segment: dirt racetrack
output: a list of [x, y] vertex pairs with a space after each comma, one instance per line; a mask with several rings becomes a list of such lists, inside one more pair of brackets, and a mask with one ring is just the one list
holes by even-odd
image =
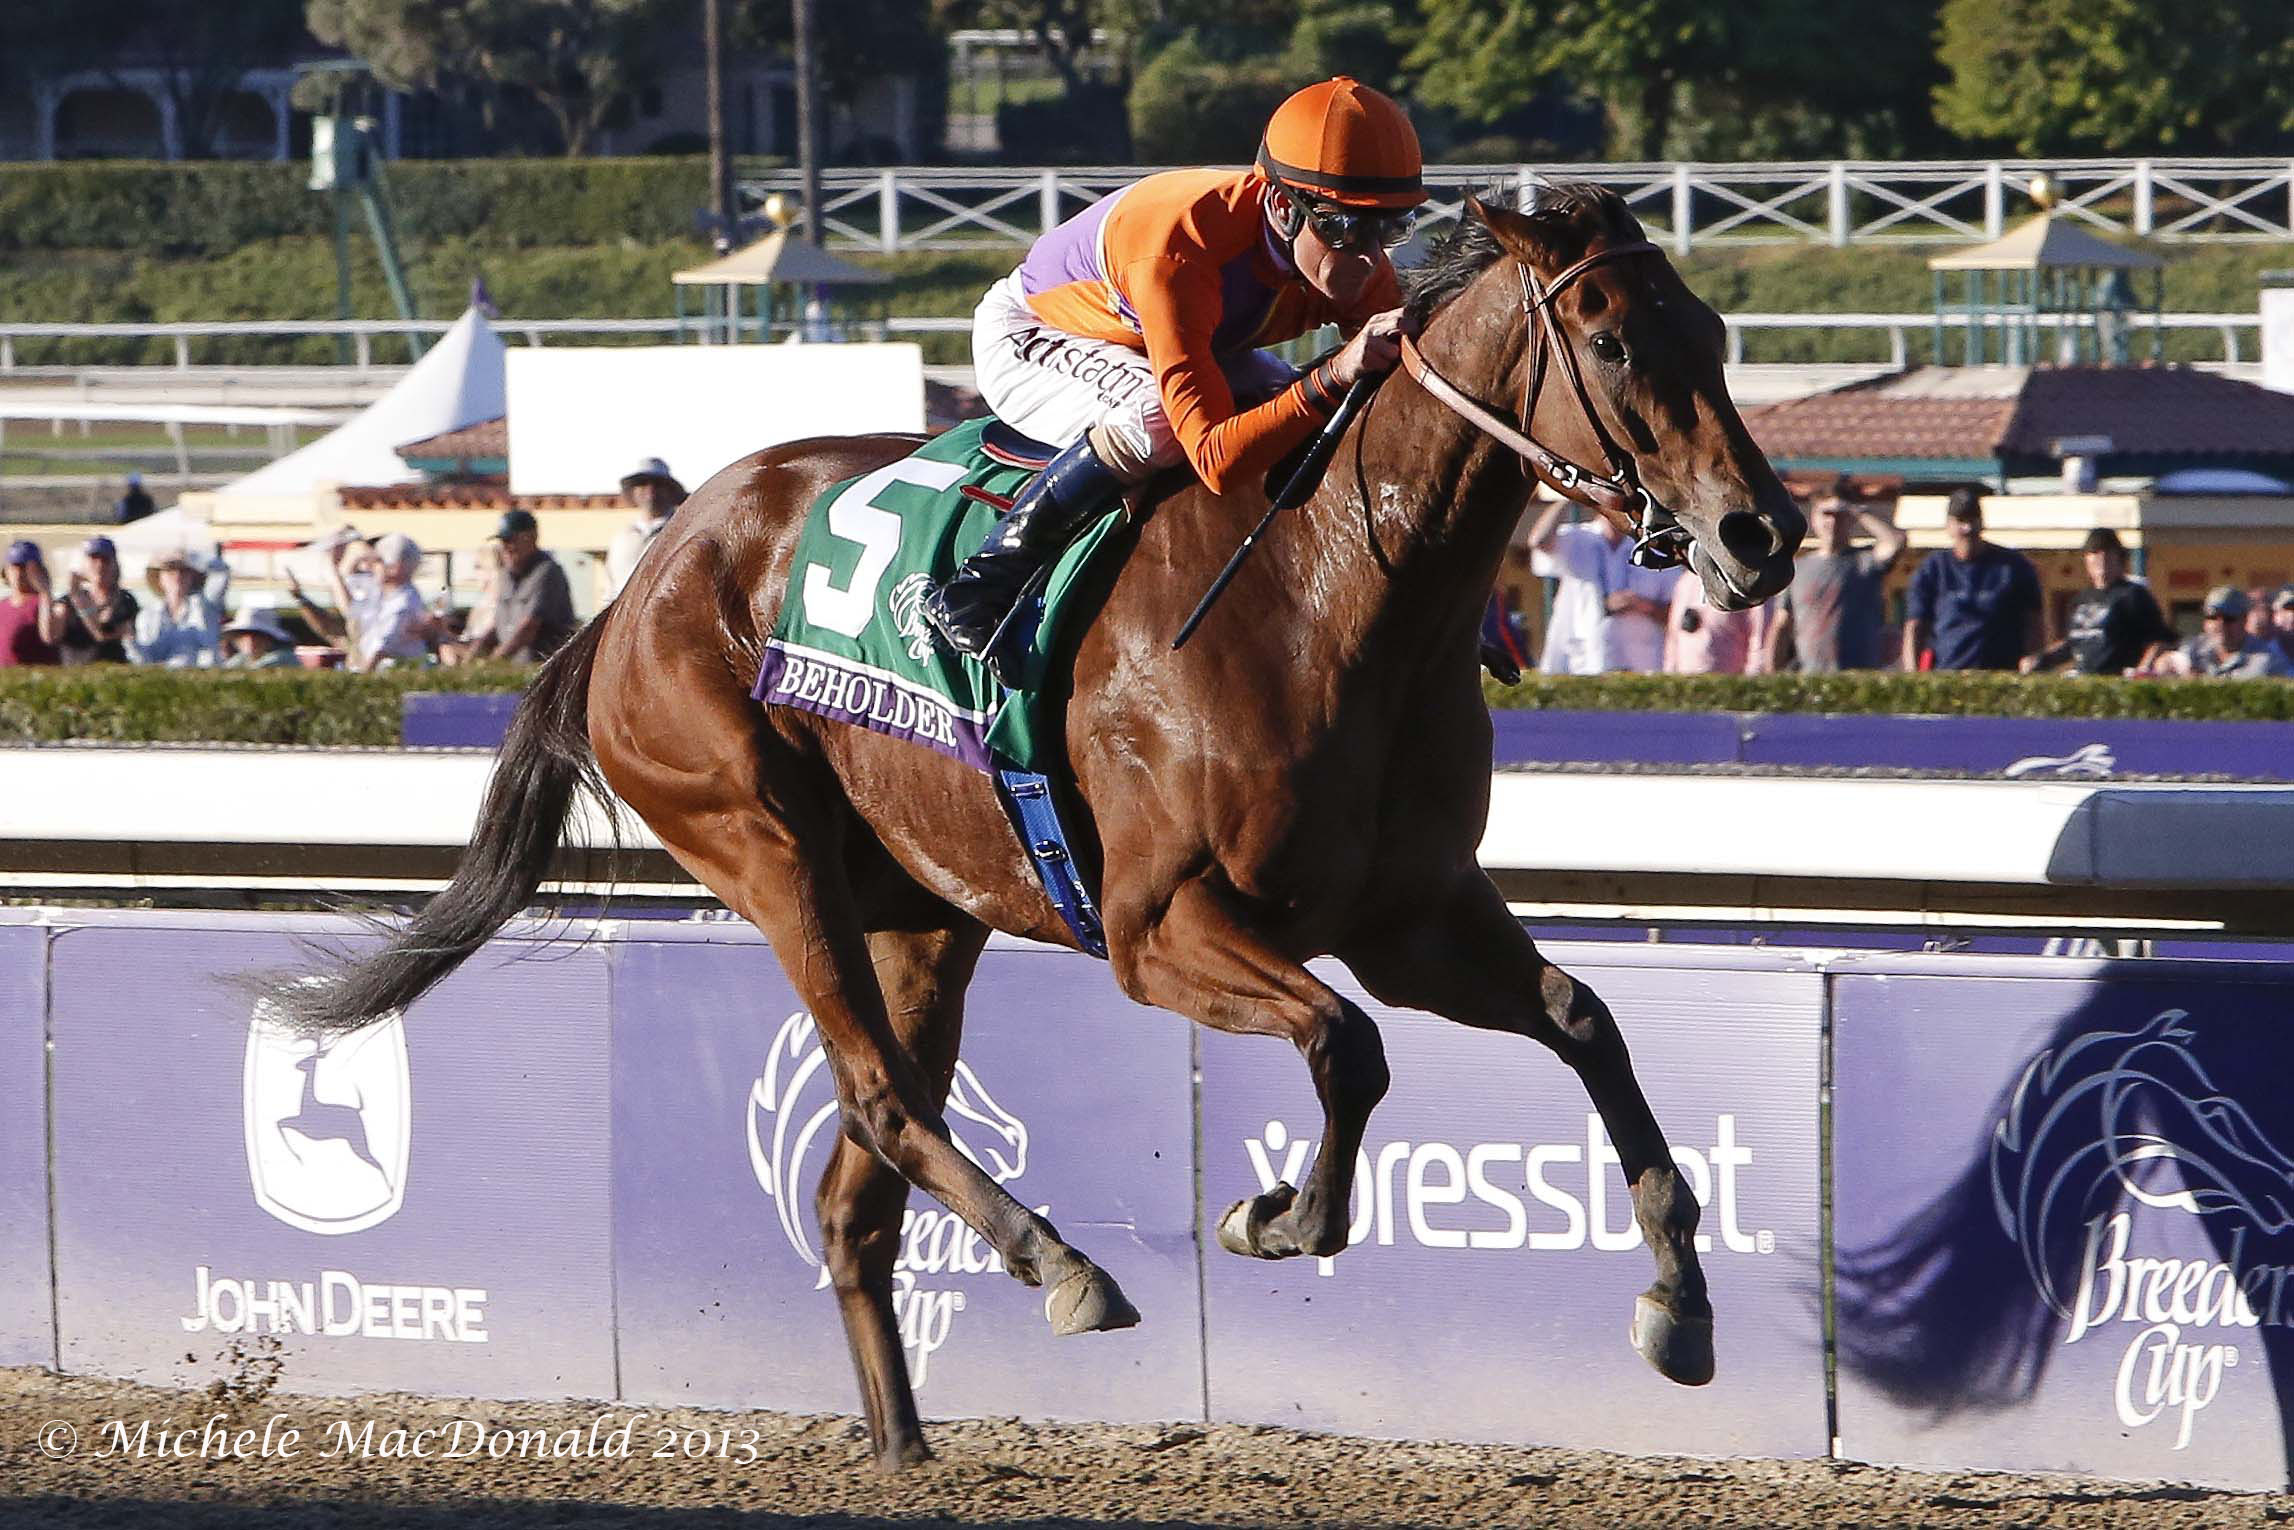
[[[857, 1424], [842, 1418], [676, 1411], [644, 1415], [623, 1454], [611, 1454], [611, 1433], [630, 1413], [615, 1409], [589, 1445], [601, 1408], [584, 1404], [518, 1405], [387, 1396], [323, 1400], [266, 1393], [259, 1381], [187, 1393], [0, 1368], [0, 1528], [164, 1530], [530, 1530], [571, 1524], [626, 1530], [847, 1530], [896, 1524], [984, 1527], [1129, 1526], [1157, 1530], [1218, 1526], [1472, 1527], [1807, 1527], [2234, 1527], [2294, 1520], [2294, 1499], [2049, 1478], [1921, 1474], [1830, 1464], [1640, 1459], [1552, 1449], [1387, 1443], [1230, 1427], [1052, 1427], [990, 1420], [934, 1428], [940, 1460], [897, 1479], [867, 1466]], [[467, 1451], [480, 1435], [509, 1450], [509, 1429], [547, 1431], [563, 1455], [411, 1459], [383, 1454], [428, 1427], [432, 1452], [452, 1449], [456, 1421]], [[123, 1458], [104, 1425], [117, 1419], [157, 1450], [163, 1420], [195, 1432], [173, 1444], [190, 1458]], [[201, 1427], [220, 1414], [211, 1454], [203, 1461]], [[342, 1451], [336, 1420], [349, 1420], [353, 1448]], [[666, 1429], [673, 1454], [655, 1459]]]

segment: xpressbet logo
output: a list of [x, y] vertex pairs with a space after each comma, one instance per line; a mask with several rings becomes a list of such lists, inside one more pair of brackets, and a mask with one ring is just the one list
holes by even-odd
[[[1587, 1113], [1584, 1141], [1552, 1144], [1484, 1143], [1461, 1148], [1443, 1142], [1366, 1144], [1357, 1154], [1348, 1245], [1391, 1245], [1404, 1236], [1421, 1247], [1475, 1250], [1630, 1250], [1643, 1240], [1617, 1169], [1620, 1159], [1597, 1113]], [[1717, 1222], [1719, 1246], [1731, 1252], [1769, 1254], [1776, 1248], [1772, 1230], [1743, 1231], [1739, 1173], [1753, 1163], [1753, 1150], [1738, 1140], [1735, 1115], [1718, 1115], [1710, 1148], [1673, 1146], [1674, 1157], [1695, 1196]], [[1282, 1182], [1301, 1184], [1315, 1142], [1275, 1119], [1243, 1146], [1262, 1191]], [[1706, 1230], [1693, 1240], [1699, 1253], [1713, 1251], [1715, 1234]], [[1331, 1276], [1337, 1268], [1332, 1257], [1315, 1260], [1320, 1275]]]
[[[807, 1229], [809, 1194], [839, 1133], [839, 1111], [826, 1056], [810, 1014], [798, 1011], [782, 1023], [748, 1101], [747, 1136], [750, 1161], [760, 1187], [774, 1200], [780, 1228], [795, 1252], [819, 1270], [816, 1290], [831, 1280]], [[955, 1215], [936, 1207], [905, 1209], [894, 1271], [894, 1308], [916, 1387], [927, 1383], [932, 1355], [947, 1343], [955, 1314], [966, 1310], [967, 1292], [948, 1278], [1003, 1274], [1001, 1258]], [[1001, 1185], [1020, 1179], [1028, 1164], [1028, 1131], [1024, 1123], [1000, 1106], [968, 1065], [958, 1062], [945, 1111], [955, 1146]]]
[[[2187, 1012], [2175, 1008], [2130, 1032], [2090, 1032], [2042, 1053], [2029, 1064], [1994, 1132], [1991, 1156], [1994, 1207], [2001, 1226], [2020, 1251], [2036, 1292], [2067, 1324], [2062, 1343], [2079, 1344], [2114, 1322], [2135, 1325], [2116, 1371], [2113, 1401], [2119, 1420], [2132, 1430], [2171, 1415], [2176, 1421], [2175, 1450], [2188, 1447], [2197, 1415], [2217, 1397], [2224, 1371], [2239, 1364], [2235, 1345], [2208, 1341], [2206, 1330], [2294, 1323], [2284, 1292], [2294, 1267], [2245, 1262], [2247, 1234], [2274, 1236], [2293, 1230], [2294, 1160], [2267, 1138], [2241, 1102], [2221, 1092], [2191, 1052]], [[2133, 1220], [2127, 1202], [2203, 1218], [2218, 1249], [2227, 1244], [2227, 1261], [2130, 1257]], [[2076, 1290], [2062, 1291], [2046, 1251], [2068, 1232], [2061, 1221], [2085, 1217]]]

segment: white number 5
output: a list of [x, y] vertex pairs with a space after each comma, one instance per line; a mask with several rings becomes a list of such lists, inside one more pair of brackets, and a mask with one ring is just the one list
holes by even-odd
[[857, 544], [863, 549], [847, 585], [838, 587], [829, 568], [815, 562], [805, 569], [803, 587], [804, 613], [809, 622], [847, 637], [857, 638], [868, 625], [876, 605], [878, 588], [899, 549], [903, 526], [898, 514], [875, 505], [874, 498], [890, 486], [902, 484], [943, 492], [964, 477], [963, 465], [908, 457], [861, 477], [832, 501], [827, 512], [827, 529], [836, 538]]

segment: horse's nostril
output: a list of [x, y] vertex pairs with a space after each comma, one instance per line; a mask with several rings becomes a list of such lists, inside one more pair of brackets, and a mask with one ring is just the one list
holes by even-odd
[[1778, 548], [1773, 528], [1753, 512], [1738, 510], [1724, 514], [1717, 525], [1716, 534], [1724, 550], [1742, 566], [1755, 567], [1765, 562]]

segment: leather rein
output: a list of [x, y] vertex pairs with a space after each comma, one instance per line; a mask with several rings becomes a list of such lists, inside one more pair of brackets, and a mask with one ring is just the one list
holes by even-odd
[[[1589, 253], [1545, 282], [1516, 256], [1525, 320], [1532, 336], [1533, 363], [1524, 388], [1517, 427], [1458, 388], [1431, 365], [1408, 334], [1399, 339], [1402, 370], [1441, 404], [1519, 455], [1539, 480], [1565, 498], [1628, 526], [1634, 539], [1633, 563], [1648, 568], [1674, 567], [1684, 560], [1692, 539], [1670, 511], [1659, 505], [1640, 483], [1632, 456], [1619, 446], [1594, 407], [1576, 355], [1563, 336], [1553, 304], [1562, 293], [1593, 267], [1627, 256], [1663, 253], [1646, 240], [1614, 245]], [[1608, 472], [1597, 472], [1542, 445], [1529, 432], [1550, 361], [1555, 356], [1607, 461]]]

